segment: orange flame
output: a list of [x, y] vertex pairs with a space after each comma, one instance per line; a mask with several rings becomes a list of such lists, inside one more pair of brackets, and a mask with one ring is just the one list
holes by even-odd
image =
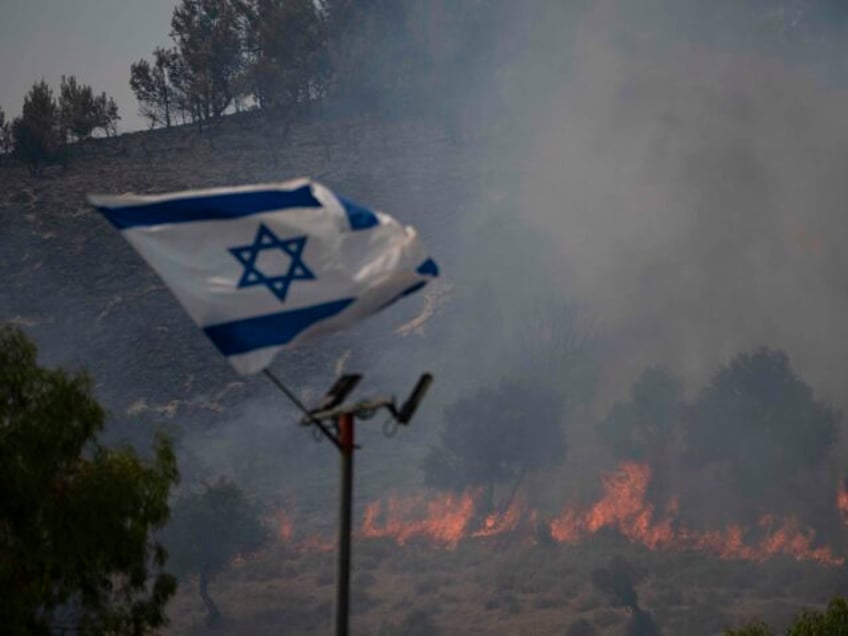
[[504, 512], [500, 513], [493, 513], [487, 516], [483, 522], [483, 527], [472, 533], [472, 537], [476, 538], [481, 537], [490, 537], [505, 534], [509, 534], [514, 533], [524, 518], [526, 507], [521, 499], [515, 498], [510, 504]]
[[[801, 528], [795, 518], [779, 519], [767, 514], [758, 522], [759, 541], [746, 541], [747, 531], [737, 524], [714, 530], [693, 530], [682, 527], [678, 518], [679, 504], [678, 499], [671, 498], [660, 515], [646, 498], [652, 475], [649, 466], [632, 462], [622, 462], [616, 471], [601, 477], [603, 494], [600, 499], [588, 507], [568, 507], [546, 524], [550, 537], [557, 542], [573, 544], [606, 528], [617, 530], [629, 541], [643, 545], [650, 549], [693, 550], [711, 553], [720, 558], [761, 561], [781, 555], [831, 566], [842, 565], [846, 558], [836, 555], [829, 546], [815, 546], [815, 531]], [[480, 491], [469, 490], [461, 494], [394, 496], [367, 504], [360, 531], [363, 538], [388, 538], [403, 546], [415, 541], [453, 550], [464, 540], [480, 539], [523, 532], [529, 537], [539, 515], [517, 496], [505, 511], [488, 515], [478, 522]], [[329, 551], [335, 549], [335, 542], [310, 534], [296, 541], [292, 518], [283, 510], [276, 512], [279, 540], [300, 550]], [[837, 504], [844, 519], [848, 525], [848, 490], [843, 482], [838, 493]]]
[[710, 552], [724, 559], [738, 559], [760, 561], [779, 555], [785, 555], [800, 560], [810, 560], [827, 565], [841, 565], [845, 559], [834, 555], [831, 549], [826, 547], [814, 547], [815, 532], [811, 529], [803, 531], [794, 519], [779, 521], [771, 516], [762, 517], [759, 524], [766, 532], [766, 537], [757, 545], [745, 545], [743, 528], [732, 524], [723, 530], [697, 531], [676, 528], [677, 501], [672, 499], [663, 518], [655, 520], [653, 506], [644, 499], [651, 479], [649, 467], [631, 462], [623, 462], [614, 474], [602, 476], [604, 496], [584, 513], [569, 508], [550, 522], [550, 534], [558, 542], [573, 543], [606, 527], [617, 529], [632, 542], [640, 543], [651, 549], [699, 550]]
[[602, 476], [604, 496], [584, 514], [568, 508], [550, 523], [551, 536], [559, 542], [574, 543], [589, 534], [593, 534], [602, 528], [609, 527], [616, 528], [626, 537], [632, 541], [638, 541], [653, 549], [669, 545], [673, 537], [672, 520], [670, 516], [659, 523], [653, 523], [653, 507], [644, 501], [650, 480], [650, 471], [649, 467], [631, 462], [623, 462], [615, 473]]
[[471, 492], [467, 491], [461, 495], [445, 494], [429, 500], [420, 495], [405, 498], [390, 497], [385, 507], [378, 501], [367, 505], [362, 526], [362, 535], [369, 538], [388, 537], [393, 539], [400, 545], [406, 545], [411, 539], [421, 538], [452, 550], [467, 534], [467, 530], [474, 515], [474, 497]]
[[334, 542], [316, 534], [310, 534], [302, 537], [296, 540], [295, 537], [294, 521], [289, 512], [283, 509], [277, 509], [274, 513], [277, 530], [277, 536], [281, 543], [287, 545], [300, 552], [326, 552], [334, 550], [336, 546]]

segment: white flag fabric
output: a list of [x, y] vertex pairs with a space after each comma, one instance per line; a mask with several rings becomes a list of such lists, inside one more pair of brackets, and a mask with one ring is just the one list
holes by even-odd
[[265, 368], [279, 350], [313, 336], [349, 325], [416, 291], [438, 275], [438, 267], [424, 249], [414, 228], [402, 225], [388, 215], [365, 208], [306, 178], [282, 183], [188, 191], [156, 195], [91, 195], [88, 200], [113, 224], [162, 279], [189, 314], [240, 374], [255, 373]]

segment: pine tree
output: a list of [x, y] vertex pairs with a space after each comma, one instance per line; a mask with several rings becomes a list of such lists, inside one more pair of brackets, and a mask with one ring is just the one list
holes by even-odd
[[33, 176], [41, 174], [47, 163], [64, 162], [64, 142], [58, 105], [51, 90], [45, 81], [41, 80], [33, 85], [24, 100], [22, 115], [12, 122], [12, 135], [14, 142], [14, 155], [26, 165]]

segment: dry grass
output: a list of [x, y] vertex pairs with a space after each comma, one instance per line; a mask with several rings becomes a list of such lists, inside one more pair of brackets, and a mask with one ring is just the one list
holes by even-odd
[[[419, 545], [400, 547], [386, 540], [357, 540], [354, 557], [352, 629], [355, 634], [393, 635], [425, 616], [429, 630], [443, 634], [531, 634], [563, 636], [572, 624], [585, 620], [599, 634], [618, 635], [627, 620], [626, 610], [614, 608], [589, 582], [592, 569], [604, 564], [612, 553], [622, 554], [649, 574], [639, 589], [641, 605], [653, 613], [666, 634], [675, 636], [716, 634], [751, 617], [762, 617], [777, 625], [784, 625], [799, 608], [820, 605], [827, 600], [825, 581], [842, 581], [846, 577], [838, 571], [808, 564], [781, 561], [762, 564], [725, 562], [706, 556], [653, 552], [610, 539], [573, 546], [509, 545], [480, 542], [464, 542], [453, 552]], [[333, 554], [300, 554], [274, 548], [225, 572], [215, 581], [212, 590], [227, 620], [211, 632], [204, 626], [202, 604], [188, 581], [171, 606], [172, 624], [167, 634], [324, 634], [329, 630], [333, 595]], [[820, 581], [820, 586], [805, 587], [792, 581]], [[782, 590], [779, 597], [771, 596], [775, 584]]]

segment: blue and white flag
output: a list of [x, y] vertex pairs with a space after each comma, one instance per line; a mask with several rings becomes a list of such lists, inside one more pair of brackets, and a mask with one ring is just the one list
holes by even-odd
[[147, 196], [130, 194], [89, 196], [89, 202], [104, 214], [157, 273], [193, 319], [240, 374], [255, 373], [265, 368], [280, 349], [318, 334], [345, 327], [419, 289], [439, 274], [437, 264], [428, 257], [414, 228], [400, 224], [390, 216], [364, 208], [307, 178], [283, 183], [189, 191]]

